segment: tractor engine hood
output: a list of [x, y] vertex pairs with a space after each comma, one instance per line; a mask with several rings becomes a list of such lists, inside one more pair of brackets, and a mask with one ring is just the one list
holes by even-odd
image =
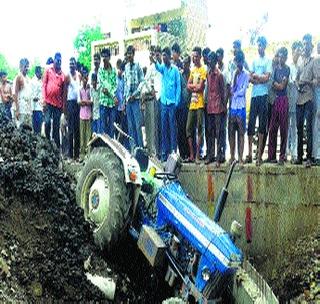
[[168, 184], [161, 189], [157, 198], [158, 212], [157, 221], [157, 225], [162, 226], [167, 224], [175, 228], [183, 237], [187, 239], [194, 248], [222, 273], [226, 273], [233, 272], [241, 264], [243, 257], [241, 252], [232, 241], [228, 233], [221, 228], [218, 224], [211, 220], [192, 202], [183, 190], [179, 182], [174, 181]]

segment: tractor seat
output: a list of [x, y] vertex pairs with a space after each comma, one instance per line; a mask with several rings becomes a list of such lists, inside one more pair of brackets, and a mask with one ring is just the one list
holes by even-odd
[[149, 158], [148, 154], [146, 150], [141, 148], [136, 148], [134, 152], [134, 156], [138, 163], [140, 167], [141, 172], [143, 172], [147, 171], [149, 163]]

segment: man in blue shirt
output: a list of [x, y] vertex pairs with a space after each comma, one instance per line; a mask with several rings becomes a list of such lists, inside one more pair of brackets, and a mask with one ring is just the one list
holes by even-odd
[[176, 109], [180, 101], [181, 89], [180, 75], [179, 71], [177, 67], [171, 64], [171, 52], [170, 48], [164, 48], [162, 52], [163, 64], [156, 63], [156, 69], [163, 75], [162, 79], [161, 98], [160, 96], [161, 108], [161, 160], [166, 161], [169, 154], [176, 151], [177, 147], [177, 131], [175, 115]]
[[252, 162], [252, 150], [253, 136], [255, 133], [256, 118], [259, 117], [258, 140], [258, 154], [257, 165], [260, 165], [262, 161], [263, 147], [263, 142], [264, 136], [267, 136], [267, 130], [268, 110], [267, 106], [268, 90], [268, 82], [271, 74], [272, 66], [271, 62], [265, 55], [265, 50], [267, 45], [267, 41], [265, 37], [262, 36], [257, 39], [259, 58], [254, 61], [251, 69], [250, 78], [250, 82], [253, 83], [252, 96], [250, 108], [248, 128], [248, 133], [249, 153], [246, 159], [247, 164]]

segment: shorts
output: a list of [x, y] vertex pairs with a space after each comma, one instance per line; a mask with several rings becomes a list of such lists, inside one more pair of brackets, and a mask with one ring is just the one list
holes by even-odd
[[264, 96], [260, 96], [252, 97], [251, 101], [249, 117], [248, 130], [248, 136], [253, 136], [255, 133], [255, 128], [257, 116], [259, 118], [259, 122], [258, 133], [262, 134], [266, 134], [267, 133], [268, 111], [268, 95], [262, 95]]
[[187, 120], [186, 131], [186, 135], [188, 139], [189, 137], [193, 138], [195, 130], [197, 129], [198, 131], [198, 136], [202, 136], [203, 134], [203, 125], [204, 109], [202, 108], [194, 110], [189, 110]]
[[237, 130], [240, 135], [244, 135], [246, 131], [246, 109], [245, 108], [241, 109], [230, 109], [229, 115], [228, 126], [228, 132], [231, 136], [231, 134], [235, 134], [235, 133]]

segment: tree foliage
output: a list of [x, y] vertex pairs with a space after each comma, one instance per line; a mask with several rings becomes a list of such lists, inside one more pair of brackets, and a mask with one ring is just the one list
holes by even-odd
[[13, 80], [16, 75], [18, 71], [18, 69], [11, 66], [10, 65], [4, 55], [0, 53], [0, 71], [5, 71], [8, 75], [8, 79]]
[[82, 64], [90, 70], [91, 64], [91, 43], [94, 41], [100, 40], [104, 39], [104, 36], [101, 30], [101, 29], [100, 25], [91, 26], [87, 25], [84, 25], [79, 31], [75, 39], [74, 40], [74, 47], [77, 51], [79, 55], [78, 59], [81, 64]]

